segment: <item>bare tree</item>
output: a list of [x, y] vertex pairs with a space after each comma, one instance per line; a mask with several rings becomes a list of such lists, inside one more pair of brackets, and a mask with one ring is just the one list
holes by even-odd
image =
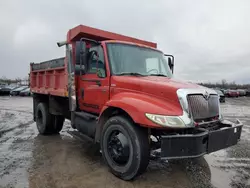
[[226, 88], [227, 84], [227, 83], [226, 79], [222, 79], [221, 84], [223, 88]]

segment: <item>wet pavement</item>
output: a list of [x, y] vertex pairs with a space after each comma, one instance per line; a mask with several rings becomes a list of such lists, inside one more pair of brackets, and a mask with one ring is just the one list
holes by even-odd
[[33, 188], [40, 187], [59, 187], [70, 188], [83, 187], [90, 188], [95, 187], [134, 188], [145, 187], [149, 188], [172, 187], [176, 188], [207, 187], [216, 187], [221, 188], [234, 187], [241, 188], [250, 187], [250, 98], [241, 98], [229, 99], [221, 106], [225, 119], [233, 120], [237, 118], [243, 122], [244, 124], [241, 140], [236, 146], [207, 155], [198, 159], [188, 160], [152, 161], [149, 166], [146, 173], [131, 182], [126, 182], [114, 177], [103, 163], [102, 159], [96, 147], [87, 141], [81, 141], [72, 137], [68, 132], [71, 128], [69, 122], [65, 122], [64, 128], [60, 135], [50, 136], [39, 136], [35, 124], [32, 120], [32, 98], [18, 97], [0, 97], [0, 188], [7, 187], [29, 187]]

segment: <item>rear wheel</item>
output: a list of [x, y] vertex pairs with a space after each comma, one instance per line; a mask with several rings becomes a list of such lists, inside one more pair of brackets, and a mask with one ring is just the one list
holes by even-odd
[[53, 133], [59, 133], [62, 129], [65, 119], [64, 116], [58, 115], [54, 115], [52, 116], [53, 118]]
[[148, 165], [149, 161], [149, 143], [147, 134], [147, 130], [135, 125], [131, 120], [122, 116], [116, 116], [111, 118], [106, 122], [102, 131], [101, 140], [101, 146], [103, 157], [105, 161], [110, 168], [112, 173], [116, 176], [124, 180], [130, 180], [134, 178], [145, 171]]
[[39, 103], [36, 109], [36, 120], [37, 128], [40, 134], [44, 135], [53, 133], [52, 132], [52, 124], [53, 122], [52, 115], [49, 113], [48, 106], [46, 103]]
[[37, 107], [36, 114], [36, 122], [39, 133], [43, 135], [54, 134], [59, 133], [62, 129], [64, 122], [65, 118], [63, 116], [57, 115], [53, 115], [49, 113], [48, 105], [45, 103], [39, 103]]

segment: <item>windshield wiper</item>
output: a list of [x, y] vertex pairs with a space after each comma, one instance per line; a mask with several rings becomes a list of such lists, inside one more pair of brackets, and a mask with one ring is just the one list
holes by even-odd
[[124, 72], [117, 75], [126, 75], [139, 76], [147, 76], [139, 73], [133, 72]]
[[151, 74], [148, 76], [160, 76], [167, 77], [167, 75], [161, 74]]

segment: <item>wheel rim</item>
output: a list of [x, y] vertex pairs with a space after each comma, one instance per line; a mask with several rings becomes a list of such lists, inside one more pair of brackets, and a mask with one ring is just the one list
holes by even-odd
[[122, 166], [126, 165], [128, 163], [130, 154], [130, 150], [128, 138], [120, 131], [116, 130], [111, 132], [109, 137], [108, 138], [108, 144], [107, 142], [108, 150], [108, 154], [109, 156], [117, 165]]

